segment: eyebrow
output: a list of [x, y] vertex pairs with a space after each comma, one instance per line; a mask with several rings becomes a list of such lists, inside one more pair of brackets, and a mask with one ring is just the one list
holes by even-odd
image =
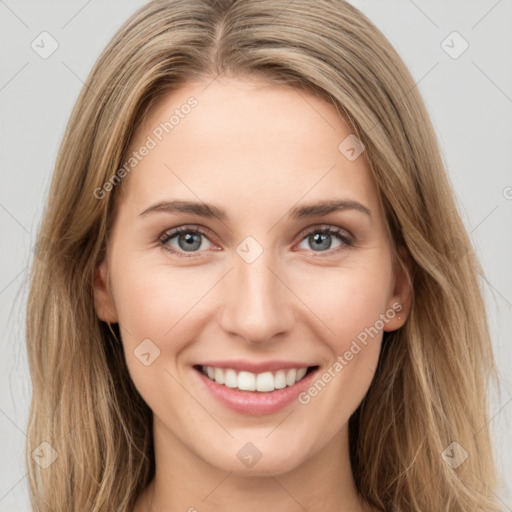
[[[188, 213], [200, 216], [206, 218], [216, 218], [223, 222], [228, 218], [226, 211], [217, 206], [201, 202], [175, 200], [171, 201], [161, 201], [149, 207], [140, 213], [139, 216], [145, 216], [151, 213], [161, 212], [168, 213]], [[324, 216], [337, 211], [354, 210], [365, 214], [371, 218], [372, 217], [370, 209], [357, 201], [346, 199], [333, 200], [321, 201], [316, 203], [293, 207], [288, 214], [288, 217], [295, 220], [320, 216]]]

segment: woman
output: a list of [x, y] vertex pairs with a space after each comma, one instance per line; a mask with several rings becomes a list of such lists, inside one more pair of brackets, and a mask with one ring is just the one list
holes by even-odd
[[479, 268], [448, 183], [431, 123], [409, 72], [382, 33], [355, 8], [341, 0], [320, 2], [164, 0], [150, 2], [125, 23], [99, 58], [75, 106], [61, 148], [40, 233], [44, 254], [33, 265], [26, 334], [34, 389], [27, 446], [32, 501], [35, 510], [116, 510], [140, 512], [176, 510], [244, 510], [435, 511], [500, 510], [493, 493], [497, 480], [487, 423], [487, 382], [496, 375], [482, 298], [476, 276]]

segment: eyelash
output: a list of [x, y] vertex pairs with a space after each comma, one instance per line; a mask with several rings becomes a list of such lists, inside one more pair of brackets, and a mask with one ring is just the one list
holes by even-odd
[[[344, 230], [329, 226], [324, 227], [314, 227], [310, 230], [299, 240], [301, 242], [313, 234], [319, 233], [322, 234], [327, 234], [335, 236], [344, 244], [334, 249], [330, 249], [326, 251], [319, 251], [314, 257], [322, 257], [322, 253], [331, 255], [343, 249], [343, 245], [350, 248], [355, 245], [355, 239]], [[166, 243], [177, 235], [185, 233], [200, 234], [208, 238], [207, 232], [203, 229], [199, 227], [182, 226], [167, 231], [160, 235], [158, 240], [162, 248], [170, 253], [178, 255], [181, 257], [197, 257], [197, 252], [192, 252], [189, 254], [175, 250]]]

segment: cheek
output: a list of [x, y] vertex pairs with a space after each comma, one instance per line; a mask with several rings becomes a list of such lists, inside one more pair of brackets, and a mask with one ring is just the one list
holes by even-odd
[[391, 280], [391, 273], [384, 254], [374, 260], [371, 264], [324, 269], [303, 276], [301, 280], [296, 280], [298, 296], [305, 297], [309, 313], [303, 307], [302, 312], [310, 327], [315, 325], [314, 336], [323, 347], [326, 355], [323, 365], [310, 387], [298, 397], [303, 409], [304, 421], [311, 422], [313, 417], [315, 428], [322, 424], [322, 436], [314, 441], [320, 445], [323, 439], [333, 437], [349, 419], [360, 404], [372, 382], [379, 357], [382, 338], [382, 327], [379, 322], [381, 314], [386, 312]]
[[[179, 378], [181, 369], [178, 363], [179, 356], [198, 336], [204, 324], [208, 322], [210, 309], [209, 301], [211, 290], [220, 277], [214, 272], [196, 267], [172, 267], [168, 264], [150, 264], [143, 258], [134, 258], [120, 260], [111, 273], [114, 285], [115, 302], [119, 320], [127, 365], [133, 381], [141, 394], [151, 407], [151, 400], [160, 394], [163, 386], [173, 395], [175, 379], [169, 374]], [[179, 396], [182, 390], [176, 384], [176, 392]]]
[[350, 348], [353, 340], [363, 339], [370, 329], [373, 334], [375, 330], [382, 331], [382, 325], [379, 321], [380, 315], [384, 314], [388, 305], [391, 276], [390, 270], [386, 271], [385, 257], [380, 264], [318, 269], [314, 272], [306, 273], [296, 280], [297, 295], [303, 297], [309, 313], [304, 308], [304, 313], [310, 317], [315, 316], [325, 328], [321, 331], [328, 334], [321, 336], [336, 354], [342, 354]]
[[332, 273], [329, 279], [320, 279], [316, 275], [314, 287], [313, 279], [304, 281], [302, 291], [310, 290], [308, 297], [308, 305], [328, 329], [321, 327], [316, 336], [328, 350], [328, 358], [312, 385], [299, 400], [307, 409], [309, 405], [315, 409], [316, 421], [328, 426], [325, 435], [334, 435], [359, 406], [372, 382], [379, 357], [382, 338], [382, 315], [386, 313], [389, 285], [389, 275], [377, 271], [345, 270]]
[[141, 338], [151, 338], [159, 343], [174, 337], [176, 341], [175, 332], [182, 329], [188, 323], [190, 313], [195, 314], [195, 310], [201, 308], [201, 299], [205, 297], [214, 282], [212, 275], [202, 271], [198, 268], [172, 268], [164, 264], [156, 265], [149, 265], [142, 261], [135, 260], [118, 269], [118, 279], [116, 289], [116, 306], [121, 324], [124, 320], [125, 331], [131, 342], [135, 342]]
[[[314, 402], [319, 411], [330, 411], [330, 419], [321, 417], [322, 421], [331, 422], [333, 432], [346, 421], [357, 408], [367, 391], [372, 381], [379, 357], [382, 338], [382, 315], [386, 314], [388, 304], [391, 279], [391, 262], [388, 266], [384, 254], [372, 264], [366, 265], [325, 269], [300, 280], [299, 296], [307, 297], [307, 306], [321, 322], [315, 337], [322, 341], [327, 350], [328, 357], [314, 385], [307, 393], [302, 403]], [[313, 319], [313, 315], [310, 311], [309, 318]]]
[[[215, 289], [223, 272], [208, 266], [173, 267], [164, 263], [150, 265], [142, 258], [133, 258], [117, 264], [112, 275], [115, 284], [116, 306], [127, 346], [131, 351], [144, 339], [151, 339], [160, 347], [166, 347], [172, 339], [173, 352], [178, 353], [197, 333], [200, 325], [208, 321], [212, 302], [216, 304], [222, 303], [222, 284]], [[338, 355], [349, 349], [352, 340], [363, 337], [365, 330], [372, 328], [386, 308], [390, 281], [390, 271], [386, 272], [386, 259], [382, 254], [379, 260], [361, 265], [345, 265], [337, 268], [308, 265], [307, 268], [299, 265], [292, 270], [284, 270], [284, 279], [292, 293], [280, 295], [284, 307], [297, 307], [297, 322], [302, 325], [308, 324], [322, 330], [315, 334], [330, 346]]]
[[119, 263], [112, 273], [112, 281], [115, 285], [115, 301], [118, 314], [127, 366], [133, 382], [141, 395], [152, 410], [157, 411], [161, 409], [162, 401], [175, 404], [183, 413], [190, 404], [177, 381], [182, 380], [177, 361], [180, 354], [197, 336], [197, 328], [206, 315], [203, 299], [213, 284], [212, 277], [191, 268], [173, 268], [163, 265], [149, 265], [142, 259], [133, 258]]

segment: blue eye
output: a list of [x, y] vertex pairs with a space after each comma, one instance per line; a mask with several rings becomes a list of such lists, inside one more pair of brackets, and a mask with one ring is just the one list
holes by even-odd
[[[160, 238], [160, 242], [163, 247], [170, 252], [180, 254], [183, 252], [197, 252], [197, 250], [201, 248], [203, 242], [202, 238], [206, 238], [206, 235], [203, 231], [196, 228], [183, 227], [179, 227], [164, 233]], [[177, 249], [168, 243], [175, 238], [177, 239], [178, 247]]]
[[339, 244], [334, 249], [334, 251], [338, 250], [342, 245], [349, 246], [353, 245], [353, 239], [346, 232], [336, 228], [328, 227], [318, 229], [314, 229], [308, 233], [306, 237], [303, 238], [302, 242], [306, 241], [310, 243], [310, 247], [313, 247], [313, 252], [326, 252], [332, 250], [332, 241], [333, 237], [338, 238]]
[[[205, 231], [196, 227], [191, 227], [184, 226], [172, 229], [162, 234], [159, 238], [159, 242], [164, 249], [174, 254], [186, 257], [192, 256], [196, 253], [205, 248], [203, 243], [205, 239], [211, 244]], [[325, 252], [332, 253], [354, 244], [354, 240], [352, 236], [345, 231], [334, 227], [323, 227], [310, 230], [301, 240], [301, 243], [308, 242], [313, 252]], [[332, 238], [338, 239], [338, 245], [332, 249]], [[169, 243], [175, 239], [177, 245]]]

